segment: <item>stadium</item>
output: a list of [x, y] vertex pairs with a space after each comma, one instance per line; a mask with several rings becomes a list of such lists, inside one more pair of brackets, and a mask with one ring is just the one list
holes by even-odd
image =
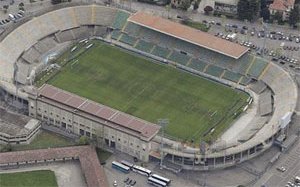
[[[29, 111], [28, 115], [50, 125], [59, 127], [69, 132], [97, 139], [99, 145], [124, 152], [146, 162], [150, 160], [162, 159], [162, 166], [177, 172], [183, 169], [205, 170], [228, 167], [252, 158], [269, 148], [288, 125], [294, 112], [298, 95], [297, 86], [292, 77], [282, 68], [248, 52], [249, 49], [157, 16], [140, 12], [131, 13], [120, 9], [96, 5], [81, 5], [58, 9], [36, 15], [10, 32], [2, 33], [0, 47], [0, 94], [7, 102]], [[167, 119], [168, 124], [157, 124], [159, 119]]]

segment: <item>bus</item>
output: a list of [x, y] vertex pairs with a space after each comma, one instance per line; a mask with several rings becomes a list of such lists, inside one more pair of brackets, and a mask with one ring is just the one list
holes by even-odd
[[300, 177], [298, 175], [297, 177], [296, 175], [295, 180], [296, 183], [300, 183]]
[[149, 177], [150, 176], [152, 172], [149, 170], [140, 166], [134, 165], [132, 168], [133, 171]]
[[121, 163], [126, 166], [130, 168], [131, 168], [135, 165], [127, 161], [123, 160], [122, 159]]
[[130, 168], [129, 167], [122, 164], [116, 161], [113, 161], [112, 164], [112, 168], [114, 168], [124, 173], [129, 173], [130, 172]]
[[156, 179], [152, 177], [149, 177], [148, 179], [148, 183], [158, 187], [165, 187], [168, 185], [166, 183]]
[[167, 184], [168, 186], [170, 184], [171, 180], [163, 177], [156, 174], [151, 175], [152, 178], [159, 180]]

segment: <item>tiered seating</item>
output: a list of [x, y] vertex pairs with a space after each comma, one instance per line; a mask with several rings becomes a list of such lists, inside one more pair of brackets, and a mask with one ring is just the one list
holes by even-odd
[[36, 49], [32, 47], [23, 54], [22, 57], [26, 62], [31, 63], [35, 63], [39, 62], [39, 59], [41, 55]]
[[48, 37], [38, 42], [34, 45], [34, 47], [39, 53], [43, 54], [56, 46], [57, 44], [53, 38]]
[[234, 71], [241, 74], [245, 75], [247, 70], [251, 64], [252, 60], [253, 62], [254, 57], [252, 55], [246, 54], [244, 55], [243, 55], [240, 59], [235, 62], [237, 64], [233, 67], [233, 71]]
[[271, 92], [268, 90], [264, 91], [261, 95], [260, 93], [259, 100], [259, 112], [261, 116], [267, 115], [271, 113], [272, 111], [272, 103]]
[[84, 39], [89, 37], [89, 35], [87, 31], [87, 27], [86, 26], [82, 26], [77, 28], [72, 29], [72, 31], [76, 39]]
[[244, 75], [240, 82], [240, 84], [245, 86], [248, 85], [251, 81], [251, 79], [245, 76]]
[[170, 52], [170, 50], [169, 49], [158, 46], [156, 46], [152, 53], [152, 54], [163, 58], [167, 58], [167, 56]]
[[92, 7], [90, 6], [83, 6], [79, 7], [73, 7], [75, 8], [74, 10], [76, 18], [76, 19], [79, 25], [89, 25], [93, 24], [92, 21]]
[[139, 34], [140, 32], [139, 38], [144, 39], [150, 41], [154, 41], [155, 43], [159, 43], [159, 40], [161, 33], [159, 33], [153, 30], [142, 27], [141, 26], [140, 30]]
[[186, 55], [174, 50], [169, 58], [169, 60], [179, 63], [183, 65], [186, 65], [189, 60], [191, 57], [190, 57], [187, 55]]
[[29, 75], [30, 71], [30, 67], [29, 65], [22, 62], [18, 62], [17, 64], [18, 68], [18, 71], [15, 78], [17, 79], [15, 80], [22, 84], [26, 84], [27, 82], [27, 76]]
[[262, 93], [267, 87], [265, 83], [262, 81], [258, 81], [250, 85], [251, 90], [258, 94]]
[[99, 26], [95, 26], [94, 33], [95, 36], [102, 36], [102, 37], [106, 35], [106, 33], [107, 27]]
[[67, 30], [65, 31], [59, 32], [55, 34], [56, 37], [58, 42], [61, 43], [68, 41], [74, 40], [75, 39], [71, 31], [72, 30]]
[[233, 82], [237, 82], [236, 83], [240, 80], [240, 78], [243, 76], [239, 74], [234, 72], [228, 71], [227, 70], [222, 78], [229, 80]]
[[112, 27], [118, 29], [122, 29], [124, 26], [127, 20], [130, 15], [129, 13], [122, 11], [119, 10], [116, 15], [116, 16], [112, 25]]
[[256, 78], [260, 77], [259, 76], [267, 65], [268, 63], [267, 61], [263, 59], [258, 57], [253, 64], [250, 69], [248, 73], [252, 76]]
[[206, 73], [216, 77], [220, 77], [224, 70], [224, 69], [221, 68], [217, 66], [211, 65], [209, 65], [205, 72]]
[[139, 40], [139, 41], [136, 46], [135, 48], [136, 48], [142, 51], [149, 53], [153, 47], [154, 45], [151, 43], [147, 42], [143, 40]]
[[96, 6], [91, 8], [93, 8], [92, 22], [97, 25], [106, 26], [110, 26], [114, 19], [117, 12], [117, 10], [115, 9], [108, 8], [106, 7]]
[[111, 35], [111, 38], [115, 40], [118, 40], [119, 36], [122, 34], [120, 31], [114, 30]]
[[119, 41], [126, 44], [133, 46], [135, 43], [137, 39], [124, 33], [123, 33]]
[[124, 30], [124, 31], [130, 35], [132, 35], [136, 37], [139, 37], [139, 32], [141, 28], [140, 26], [130, 22], [128, 22]]
[[192, 59], [191, 63], [187, 66], [191, 68], [192, 68], [201, 72], [204, 71], [204, 70], [207, 65], [208, 64], [200, 60], [196, 59]]

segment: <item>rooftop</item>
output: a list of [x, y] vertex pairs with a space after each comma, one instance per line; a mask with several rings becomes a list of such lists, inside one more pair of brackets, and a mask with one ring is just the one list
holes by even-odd
[[148, 140], [154, 137], [158, 132], [160, 128], [159, 126], [127, 114], [111, 108], [78, 96], [55, 87], [47, 84], [44, 84], [40, 89], [39, 96], [47, 98], [67, 106], [71, 107], [75, 109], [100, 118], [104, 120], [112, 123], [117, 125], [117, 127], [125, 128], [126, 129], [132, 131], [140, 137]]
[[271, 4], [270, 4], [269, 8], [275, 10], [283, 11], [287, 11], [289, 8], [289, 7], [294, 5], [295, 4], [295, 0], [273, 0], [275, 1]]
[[193, 44], [222, 54], [236, 59], [240, 58], [244, 54], [250, 49], [245, 47], [229, 41], [216, 37], [212, 35], [192, 28], [160, 17], [151, 15], [143, 12], [137, 12], [127, 19], [129, 21], [139, 25], [162, 33], [185, 41]]
[[20, 151], [12, 152], [0, 153], [0, 165], [3, 165], [11, 163], [34, 161], [57, 159], [72, 158], [79, 159], [83, 173], [85, 177], [88, 187], [94, 187], [98, 186], [103, 187], [108, 187], [108, 182], [102, 166], [100, 164], [98, 159], [97, 154], [93, 148], [89, 146], [75, 146], [77, 147], [54, 148], [34, 150]]
[[2, 133], [11, 136], [15, 136], [26, 135], [36, 128], [39, 124], [39, 121], [26, 116], [9, 112], [2, 108], [0, 108], [0, 117], [1, 115], [0, 122], [0, 133]]

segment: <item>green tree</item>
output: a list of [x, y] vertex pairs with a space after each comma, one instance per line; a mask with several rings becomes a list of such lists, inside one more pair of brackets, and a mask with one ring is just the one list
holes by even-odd
[[81, 145], [85, 145], [89, 144], [89, 140], [87, 136], [81, 136], [79, 139], [79, 140], [78, 144]]
[[282, 13], [278, 12], [277, 11], [273, 17], [273, 19], [277, 21], [279, 24], [283, 22], [283, 17]]
[[196, 10], [199, 8], [199, 3], [200, 5], [201, 0], [198, 0], [194, 1], [193, 9]]
[[207, 15], [211, 13], [213, 10], [214, 9], [210, 6], [206, 6], [204, 9], [205, 14], [207, 14]]
[[261, 16], [263, 19], [265, 21], [270, 19], [270, 12], [268, 8], [267, 7], [263, 9], [262, 8], [261, 15]]
[[191, 5], [191, 0], [181, 0], [181, 2], [179, 6], [179, 8], [184, 9], [182, 10], [187, 10]]
[[289, 22], [290, 26], [294, 26], [299, 22], [300, 18], [300, 14], [299, 10], [300, 11], [298, 6], [295, 6], [293, 10], [292, 8], [289, 18]]
[[238, 3], [237, 10], [238, 14], [238, 18], [241, 20], [247, 20], [251, 21], [255, 19], [257, 17], [260, 7], [259, 9], [260, 4], [259, 0], [240, 0]]

